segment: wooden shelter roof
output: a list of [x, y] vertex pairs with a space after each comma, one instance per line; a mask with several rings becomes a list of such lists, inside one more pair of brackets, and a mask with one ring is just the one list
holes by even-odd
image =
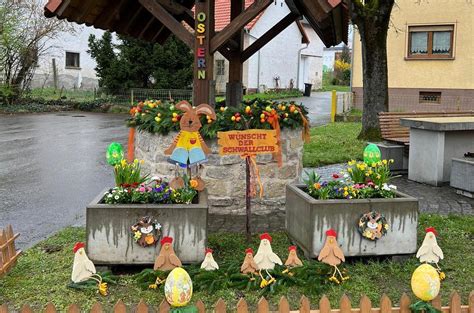
[[[107, 30], [152, 42], [163, 43], [172, 33], [137, 0], [49, 0], [45, 7], [45, 17], [55, 17], [97, 28]], [[285, 0], [291, 10], [305, 17], [320, 37], [326, 46], [338, 45], [342, 40], [347, 43], [348, 15], [347, 8], [341, 0]], [[194, 15], [192, 10], [195, 0], [155, 0], [166, 8], [178, 21], [183, 21], [194, 29]], [[224, 1], [216, 1], [216, 6]], [[216, 11], [221, 9], [216, 7]]]

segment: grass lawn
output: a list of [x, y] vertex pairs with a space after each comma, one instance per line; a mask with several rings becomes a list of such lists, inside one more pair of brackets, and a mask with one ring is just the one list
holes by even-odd
[[339, 85], [323, 84], [322, 88], [321, 88], [317, 91], [330, 91], [335, 90], [338, 92], [350, 92], [350, 86]]
[[361, 123], [338, 122], [329, 124], [311, 129], [311, 142], [304, 145], [303, 164], [304, 167], [316, 167], [331, 164], [347, 162], [352, 159], [361, 159], [366, 142], [356, 139], [361, 129]]
[[[163, 291], [144, 290], [139, 287], [131, 274], [121, 275], [118, 284], [110, 286], [110, 295], [106, 297], [99, 296], [93, 291], [79, 291], [66, 288], [70, 278], [73, 259], [72, 248], [75, 242], [85, 239], [85, 228], [70, 228], [63, 230], [50, 238], [28, 250], [21, 256], [18, 263], [11, 273], [0, 279], [0, 304], [7, 303], [11, 307], [19, 308], [23, 304], [27, 303], [37, 308], [43, 307], [48, 301], [52, 301], [59, 311], [63, 311], [71, 303], [79, 303], [83, 309], [90, 307], [92, 303], [99, 301], [109, 309], [121, 298], [127, 305], [136, 305], [141, 298], [155, 307], [163, 300]], [[345, 266], [351, 278], [341, 285], [335, 285], [323, 278], [317, 292], [300, 287], [285, 287], [279, 292], [267, 296], [272, 309], [276, 308], [279, 299], [283, 294], [287, 297], [292, 308], [296, 308], [302, 295], [308, 296], [314, 308], [323, 294], [328, 295], [334, 308], [337, 304], [341, 296], [346, 293], [351, 299], [354, 307], [358, 306], [361, 294], [366, 294], [377, 307], [381, 295], [385, 293], [390, 297], [395, 305], [403, 292], [407, 292], [411, 297], [410, 280], [411, 274], [419, 264], [415, 257], [410, 257], [406, 262], [399, 263], [386, 260], [366, 258], [348, 260]], [[446, 305], [451, 291], [455, 289], [461, 293], [463, 305], [467, 302], [467, 297], [474, 285], [474, 217], [426, 215], [422, 213], [418, 231], [420, 244], [424, 236], [424, 227], [433, 226], [441, 232], [439, 243], [444, 251], [445, 258], [440, 264], [447, 276], [446, 280], [442, 283], [442, 301]], [[209, 246], [214, 248], [214, 255], [217, 262], [241, 261], [246, 245], [243, 234], [212, 234], [209, 239]], [[193, 299], [202, 299], [208, 308], [216, 302], [218, 298], [223, 298], [227, 303], [229, 308], [234, 308], [240, 296], [244, 296], [249, 304], [254, 308], [260, 296], [260, 290], [245, 291], [223, 288], [215, 292], [195, 292]], [[284, 233], [274, 233], [273, 249], [284, 261], [287, 255], [287, 248], [290, 242]], [[258, 246], [258, 240], [256, 236], [250, 246], [255, 250]]]
[[[301, 97], [303, 93], [298, 90], [288, 91], [281, 90], [283, 91], [276, 92], [272, 91], [264, 93], [259, 93], [247, 94], [243, 96], [243, 99], [246, 100], [260, 99], [265, 100], [271, 100], [291, 98]], [[216, 102], [219, 102], [225, 100], [225, 97], [216, 97]]]

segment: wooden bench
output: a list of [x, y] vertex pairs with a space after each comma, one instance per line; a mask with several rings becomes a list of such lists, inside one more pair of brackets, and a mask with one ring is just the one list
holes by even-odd
[[400, 118], [414, 118], [437, 117], [451, 117], [474, 116], [474, 111], [458, 111], [456, 112], [379, 112], [379, 121], [381, 129], [382, 138], [387, 141], [399, 143], [408, 146], [410, 139], [410, 128], [400, 125]]

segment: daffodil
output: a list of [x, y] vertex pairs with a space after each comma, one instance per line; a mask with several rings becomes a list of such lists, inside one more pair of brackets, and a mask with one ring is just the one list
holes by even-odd
[[387, 165], [387, 160], [385, 159], [381, 161], [383, 162], [382, 163], [385, 165]]

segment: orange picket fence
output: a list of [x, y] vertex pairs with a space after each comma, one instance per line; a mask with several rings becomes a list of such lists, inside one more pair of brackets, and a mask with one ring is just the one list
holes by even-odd
[[8, 225], [6, 229], [0, 229], [0, 277], [7, 273], [13, 266], [16, 262], [17, 259], [21, 252], [21, 250], [16, 250], [15, 245], [15, 239], [18, 238], [19, 234], [14, 234], [13, 230], [11, 225]]
[[[350, 299], [345, 295], [340, 299], [339, 308], [335, 309], [331, 308], [329, 299], [325, 296], [320, 299], [318, 309], [311, 309], [311, 305], [309, 299], [304, 296], [301, 298], [299, 307], [295, 310], [291, 310], [288, 300], [284, 297], [280, 298], [277, 310], [270, 310], [269, 304], [265, 298], [260, 299], [254, 312], [261, 313], [279, 312], [280, 313], [298, 312], [305, 313], [410, 313], [411, 298], [404, 293], [399, 300], [399, 307], [392, 307], [392, 302], [389, 297], [383, 295], [380, 301], [379, 307], [373, 307], [370, 299], [366, 296], [362, 297], [359, 304], [359, 308], [353, 308]], [[149, 306], [142, 301], [136, 306], [128, 307], [121, 301], [118, 301], [112, 310], [105, 310], [100, 303], [95, 303], [88, 312], [93, 313], [111, 312], [118, 313], [134, 312], [139, 313], [157, 312], [162, 313], [166, 313], [170, 311], [170, 306], [165, 300], [156, 308]], [[439, 309], [443, 313], [474, 313], [474, 291], [470, 292], [467, 306], [462, 304], [461, 298], [456, 291], [451, 294], [448, 306], [441, 306], [441, 300], [439, 296], [432, 301], [433, 306]], [[209, 312], [222, 313], [231, 312], [244, 313], [251, 312], [246, 301], [242, 297], [237, 304], [237, 307], [233, 310], [229, 310], [225, 302], [221, 299], [211, 308], [206, 308], [202, 301], [198, 300], [196, 304], [199, 313]], [[73, 304], [69, 306], [66, 312], [72, 313], [87, 312], [80, 309], [79, 305]], [[50, 313], [58, 312], [53, 304], [49, 303], [41, 312]], [[34, 312], [29, 305], [24, 305], [19, 312], [22, 313], [30, 313]], [[0, 313], [5, 313], [12, 312], [5, 304], [0, 307]]]

